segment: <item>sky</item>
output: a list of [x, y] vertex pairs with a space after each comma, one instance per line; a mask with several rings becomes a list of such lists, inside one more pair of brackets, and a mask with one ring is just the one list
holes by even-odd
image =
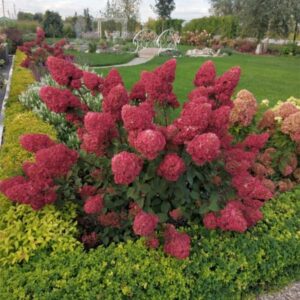
[[[59, 12], [63, 17], [73, 15], [76, 11], [81, 14], [84, 8], [89, 8], [91, 14], [95, 17], [99, 16], [99, 11], [105, 7], [107, 0], [86, 0], [82, 1], [68, 0], [32, 0], [28, 1], [20, 0], [3, 0], [5, 7], [5, 15], [8, 16], [8, 10], [11, 16], [14, 14], [14, 4], [17, 11], [36, 12], [43, 12], [48, 9]], [[176, 4], [176, 9], [172, 14], [172, 18], [179, 18], [188, 20], [205, 16], [209, 14], [209, 0], [175, 0]], [[150, 6], [154, 4], [156, 0], [142, 0], [140, 11], [140, 19], [144, 22], [150, 17], [156, 17]], [[1, 5], [0, 14], [2, 17], [3, 13], [2, 4]]]

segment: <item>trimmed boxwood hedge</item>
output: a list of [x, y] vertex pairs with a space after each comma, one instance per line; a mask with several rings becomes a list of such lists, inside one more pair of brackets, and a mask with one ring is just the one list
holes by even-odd
[[[9, 253], [13, 256], [18, 249], [18, 244], [13, 245], [25, 231], [24, 244], [32, 222], [38, 221], [42, 229], [50, 223], [55, 225], [50, 235], [45, 235], [45, 229], [36, 232], [35, 243], [29, 242], [27, 262], [13, 263], [12, 257], [0, 263], [0, 294], [3, 299], [164, 299], [247, 299], [262, 291], [281, 286], [287, 283], [300, 278], [300, 187], [281, 195], [267, 203], [263, 208], [265, 218], [255, 227], [243, 234], [207, 230], [202, 226], [194, 226], [186, 229], [192, 237], [192, 248], [191, 255], [187, 260], [181, 261], [164, 255], [162, 250], [147, 250], [142, 239], [135, 242], [129, 241], [127, 243], [113, 244], [106, 248], [102, 246], [87, 252], [75, 240], [76, 231], [72, 218], [72, 209], [67, 218], [68, 207], [58, 212], [52, 205], [38, 213], [32, 211], [28, 222], [29, 208], [22, 216], [7, 217], [5, 209], [0, 211], [0, 218], [8, 220], [12, 219], [20, 226], [10, 227], [12, 232], [20, 230], [7, 244], [16, 248]], [[14, 205], [1, 199], [0, 204], [1, 209], [6, 206], [18, 212], [19, 205]], [[8, 174], [17, 172], [17, 164], [7, 168]], [[47, 241], [41, 247], [37, 242], [38, 238]], [[44, 220], [39, 214], [44, 214], [48, 217]], [[3, 231], [2, 225], [0, 225], [0, 237]], [[11, 124], [7, 124], [7, 133]], [[16, 137], [12, 143], [18, 142]], [[58, 225], [61, 230], [55, 230]], [[53, 219], [49, 221], [50, 215]]]

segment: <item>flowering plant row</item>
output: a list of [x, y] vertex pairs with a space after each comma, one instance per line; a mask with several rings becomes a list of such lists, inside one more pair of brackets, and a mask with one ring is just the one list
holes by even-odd
[[45, 65], [46, 59], [50, 56], [54, 56], [62, 59], [66, 59], [71, 61], [74, 57], [64, 54], [63, 48], [66, 44], [66, 40], [64, 38], [53, 45], [53, 46], [48, 44], [45, 40], [45, 33], [43, 29], [37, 26], [36, 33], [36, 39], [32, 41], [23, 43], [24, 44], [18, 48], [27, 55], [21, 65], [21, 66], [26, 68], [30, 68], [35, 76], [36, 80], [40, 80], [42, 76], [43, 76], [47, 73], [47, 69]]
[[[194, 80], [195, 88], [189, 95], [178, 118], [172, 121], [169, 116], [170, 110], [179, 106], [172, 84], [175, 78], [176, 60], [171, 60], [151, 72], [143, 72], [140, 79], [128, 94], [118, 72], [114, 68], [105, 79], [96, 74], [81, 70], [68, 61], [51, 56], [47, 60], [48, 71], [59, 86], [45, 86], [40, 89], [40, 100], [54, 113], [61, 114], [72, 128], [76, 128], [80, 146], [71, 150], [63, 144], [56, 144], [45, 135], [26, 135], [21, 138], [21, 144], [26, 150], [36, 153], [36, 162], [24, 163], [23, 167], [24, 175], [1, 181], [0, 190], [14, 202], [29, 204], [36, 210], [49, 203], [71, 200], [79, 204], [78, 219], [82, 234], [81, 239], [87, 247], [94, 247], [101, 243], [106, 244], [139, 236], [145, 237], [148, 246], [154, 248], [163, 243], [165, 252], [180, 259], [186, 258], [189, 254], [191, 240], [188, 235], [178, 230], [181, 225], [203, 222], [207, 228], [243, 232], [263, 218], [260, 208], [288, 180], [297, 173], [296, 143], [300, 129], [297, 124], [299, 109], [295, 106], [286, 110], [280, 107], [270, 113], [266, 113], [258, 128], [252, 127], [258, 104], [252, 94], [245, 90], [239, 92], [235, 101], [231, 99], [240, 77], [240, 69], [236, 66], [217, 78], [214, 63], [207, 61], [198, 71]], [[290, 151], [289, 159], [285, 161], [280, 150], [283, 142]], [[101, 100], [98, 107], [87, 100], [92, 96]], [[280, 128], [275, 120], [277, 115], [286, 117]], [[240, 128], [243, 134], [234, 135], [235, 128]], [[279, 164], [281, 172], [276, 169]]]

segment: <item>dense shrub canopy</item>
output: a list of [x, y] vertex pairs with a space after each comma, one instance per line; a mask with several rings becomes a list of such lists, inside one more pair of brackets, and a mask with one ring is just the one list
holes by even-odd
[[[137, 235], [145, 237], [148, 247], [157, 248], [162, 241], [166, 253], [181, 259], [188, 257], [191, 243], [190, 237], [177, 228], [188, 223], [203, 223], [209, 229], [219, 228], [224, 231], [244, 232], [264, 218], [260, 208], [278, 191], [285, 191], [293, 186], [298, 174], [297, 145], [299, 141], [299, 108], [290, 102], [266, 113], [259, 126], [255, 126], [254, 118], [258, 108], [254, 95], [246, 90], [239, 91], [236, 101], [231, 100], [240, 78], [241, 71], [239, 67], [234, 67], [218, 77], [213, 62], [207, 61], [199, 69], [194, 78], [195, 87], [184, 104], [179, 116], [171, 122], [169, 114], [172, 109], [179, 107], [179, 103], [173, 91], [176, 69], [176, 60], [172, 59], [152, 71], [142, 72], [140, 79], [129, 94], [125, 88], [122, 78], [116, 69], [112, 69], [106, 78], [80, 69], [67, 60], [56, 57], [48, 57], [46, 64], [54, 85], [40, 87], [39, 93], [40, 100], [51, 114], [60, 114], [64, 120], [63, 124], [77, 133], [77, 143], [69, 144], [72, 150], [62, 143], [57, 143], [42, 135], [29, 135], [21, 137], [21, 145], [27, 150], [35, 153], [35, 162], [25, 162], [22, 167], [24, 175], [11, 178], [1, 182], [0, 191], [13, 201], [31, 205], [33, 209], [40, 209], [49, 203], [61, 203], [67, 199], [79, 204], [78, 221], [83, 234], [81, 238], [87, 247], [130, 239]], [[282, 142], [285, 146], [285, 158], [279, 147]], [[279, 117], [282, 123], [275, 123]]]

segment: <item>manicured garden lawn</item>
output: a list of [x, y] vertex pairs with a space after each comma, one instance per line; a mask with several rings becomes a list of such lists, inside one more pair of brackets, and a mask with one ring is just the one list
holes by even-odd
[[135, 54], [129, 53], [122, 53], [118, 54], [108, 53], [104, 53], [100, 54], [96, 53], [86, 53], [73, 50], [69, 50], [71, 51], [66, 51], [66, 53], [71, 54], [75, 56], [75, 62], [82, 65], [97, 66], [104, 66], [121, 64], [126, 63], [133, 59], [135, 56]]
[[[268, 98], [273, 106], [278, 100], [284, 100], [291, 96], [300, 97], [300, 57], [279, 57], [235, 54], [231, 56], [219, 58], [211, 58], [216, 63], [218, 75], [222, 73], [229, 68], [238, 65], [242, 68], [242, 76], [237, 90], [245, 88], [251, 91], [256, 97], [258, 101]], [[198, 68], [208, 58], [193, 58], [184, 57], [176, 59], [178, 62], [177, 66], [176, 79], [174, 89], [181, 103], [187, 98], [187, 94], [191, 91], [193, 78]], [[163, 63], [168, 58], [162, 57], [158, 57], [145, 64], [132, 67], [126, 67], [118, 68], [125, 82], [127, 88], [130, 88], [139, 78], [139, 74], [144, 70], [151, 70]], [[110, 69], [99, 70], [98, 68], [97, 73], [107, 74]]]

